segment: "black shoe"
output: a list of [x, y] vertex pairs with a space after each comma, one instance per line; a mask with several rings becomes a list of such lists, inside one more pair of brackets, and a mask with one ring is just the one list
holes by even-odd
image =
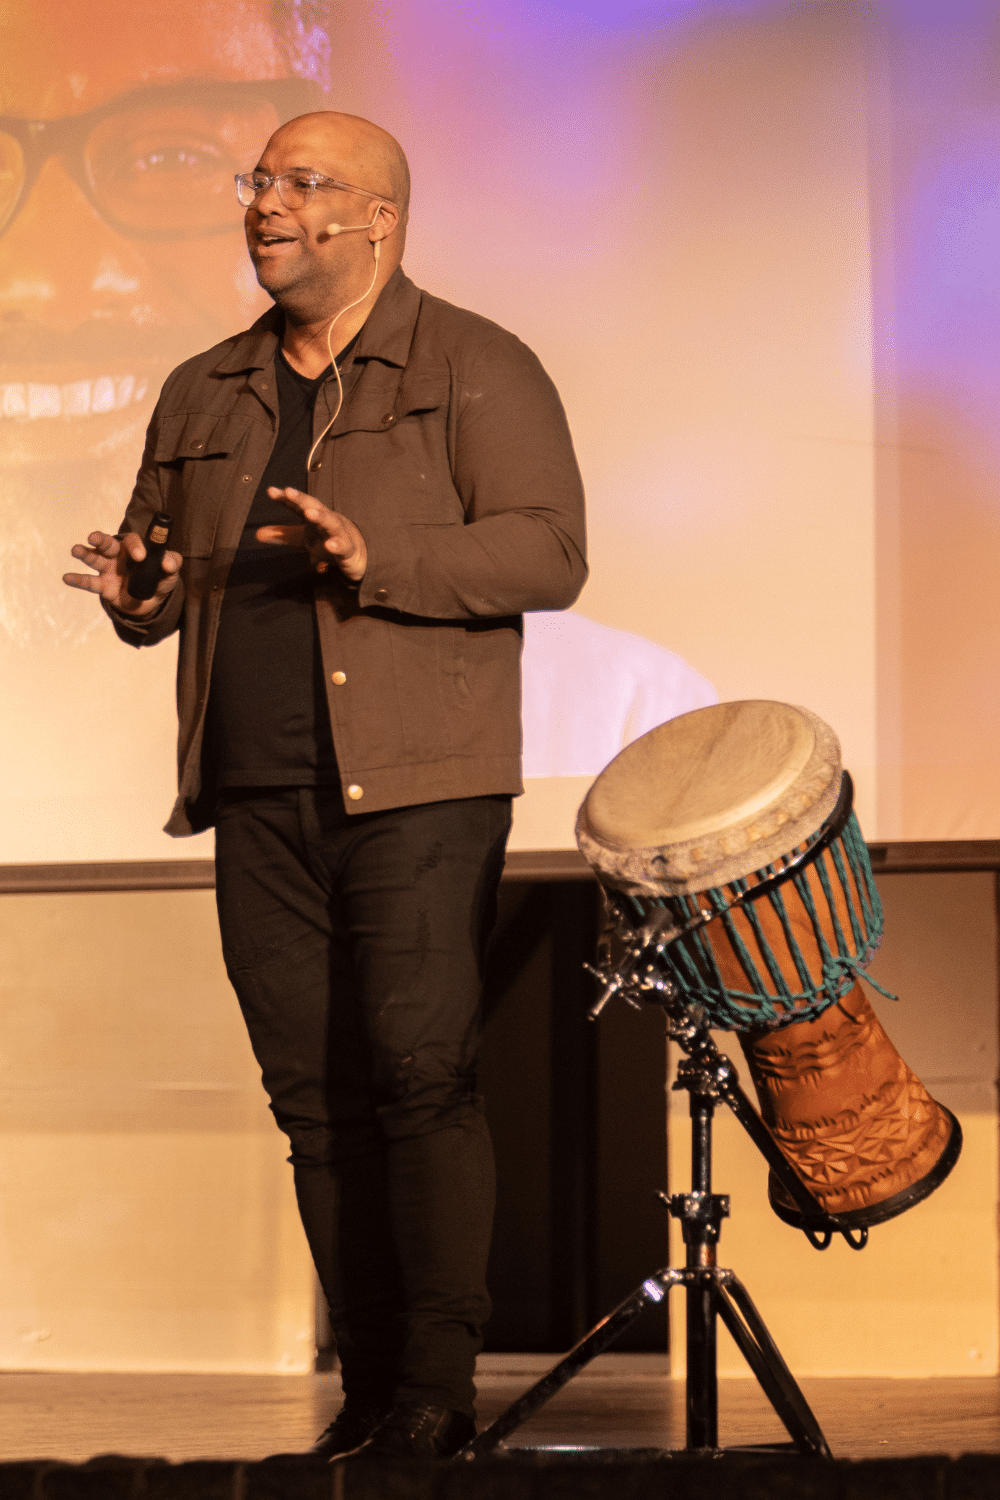
[[430, 1405], [400, 1404], [393, 1408], [364, 1448], [364, 1457], [391, 1459], [450, 1459], [476, 1436], [475, 1420], [464, 1413], [443, 1407]]
[[324, 1431], [309, 1451], [309, 1455], [329, 1461], [352, 1455], [369, 1443], [374, 1433], [386, 1419], [387, 1412], [385, 1407], [351, 1404], [346, 1404], [336, 1418]]

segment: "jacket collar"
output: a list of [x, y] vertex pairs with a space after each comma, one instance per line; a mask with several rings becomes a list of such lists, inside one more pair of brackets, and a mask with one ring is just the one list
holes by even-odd
[[362, 329], [355, 353], [355, 360], [376, 358], [385, 363], [404, 368], [408, 359], [421, 299], [420, 291], [399, 266], [383, 289]]
[[[401, 269], [397, 268], [377, 299], [362, 329], [354, 357], [356, 361], [373, 359], [402, 368], [406, 366], [420, 304], [420, 291]], [[283, 316], [277, 307], [272, 307], [247, 330], [236, 337], [215, 368], [217, 373], [227, 375], [269, 367], [273, 362], [283, 327]]]

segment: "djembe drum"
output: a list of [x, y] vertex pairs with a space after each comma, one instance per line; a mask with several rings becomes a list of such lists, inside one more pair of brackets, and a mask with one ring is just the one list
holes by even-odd
[[[577, 842], [605, 889], [611, 933], [627, 940], [640, 930], [663, 975], [686, 1001], [700, 1007], [710, 1027], [737, 1031], [755, 1085], [762, 1117], [794, 1169], [826, 1212], [853, 1228], [883, 1223], [926, 1197], [946, 1177], [961, 1150], [961, 1131], [953, 1115], [933, 1099], [896, 1051], [856, 980], [882, 938], [882, 912], [837, 740], [831, 729], [810, 711], [775, 702], [749, 700], [701, 709], [664, 724], [628, 746], [597, 778], [578, 813]], [[784, 1221], [803, 1228], [804, 1218], [772, 1174], [768, 1189], [773, 1208]]]

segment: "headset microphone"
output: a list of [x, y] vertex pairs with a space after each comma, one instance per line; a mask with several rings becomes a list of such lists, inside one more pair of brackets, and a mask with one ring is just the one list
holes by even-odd
[[325, 226], [325, 231], [328, 235], [333, 236], [345, 232], [350, 232], [370, 229], [374, 225], [382, 211], [381, 203], [376, 210], [375, 214], [371, 222], [364, 225], [348, 226], [344, 226], [338, 223], [331, 223]]

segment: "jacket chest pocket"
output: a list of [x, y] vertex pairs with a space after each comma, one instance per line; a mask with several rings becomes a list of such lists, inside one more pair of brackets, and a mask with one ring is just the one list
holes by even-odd
[[454, 485], [448, 449], [447, 409], [443, 404], [433, 405], [428, 398], [427, 405], [406, 409], [383, 430], [356, 429], [339, 438], [336, 450], [335, 506], [353, 518], [363, 531], [373, 512], [380, 522], [391, 517], [400, 525], [448, 526], [461, 525], [465, 519], [465, 507]]
[[237, 472], [252, 424], [232, 414], [172, 413], [161, 419], [153, 456], [160, 468], [165, 507], [175, 517], [171, 546], [185, 557], [209, 557], [212, 553], [220, 512], [230, 488], [242, 488]]

